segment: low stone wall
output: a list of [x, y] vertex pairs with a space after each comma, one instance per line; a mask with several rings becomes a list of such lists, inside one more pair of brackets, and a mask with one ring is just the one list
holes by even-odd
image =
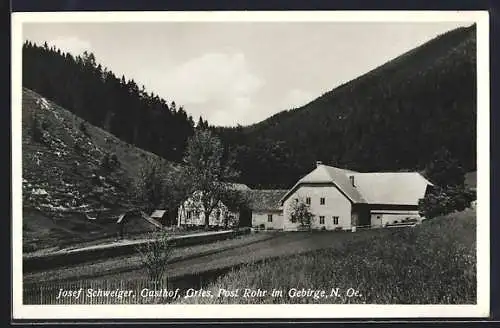
[[[30, 272], [49, 269], [64, 266], [73, 265], [91, 261], [104, 259], [132, 254], [136, 253], [138, 246], [147, 242], [143, 240], [124, 244], [105, 245], [101, 246], [70, 250], [63, 252], [58, 252], [39, 256], [23, 257], [23, 272]], [[240, 228], [235, 230], [219, 232], [197, 234], [193, 235], [176, 236], [171, 238], [172, 247], [180, 247], [203, 244], [231, 238], [250, 233], [250, 228]]]

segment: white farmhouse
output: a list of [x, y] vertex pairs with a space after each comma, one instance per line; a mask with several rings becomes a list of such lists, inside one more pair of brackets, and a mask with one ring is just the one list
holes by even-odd
[[432, 184], [417, 172], [386, 172], [362, 173], [330, 166], [317, 162], [317, 167], [301, 179], [281, 198], [280, 202], [283, 207], [283, 230], [297, 230], [299, 223], [290, 222], [292, 203], [300, 201], [305, 202], [314, 216], [312, 228], [329, 230], [340, 229], [346, 230], [354, 227], [381, 227], [387, 224], [403, 222], [409, 220], [422, 220], [417, 209], [419, 199], [424, 197], [427, 191]]
[[[205, 222], [204, 209], [201, 199], [201, 191], [195, 191], [193, 195], [184, 201], [178, 208], [177, 223], [178, 226], [204, 226]], [[212, 211], [209, 217], [209, 226], [229, 227], [235, 225], [239, 220], [239, 213], [230, 211], [220, 200], [218, 204]], [[231, 190], [247, 191], [251, 189], [243, 184], [231, 184]]]

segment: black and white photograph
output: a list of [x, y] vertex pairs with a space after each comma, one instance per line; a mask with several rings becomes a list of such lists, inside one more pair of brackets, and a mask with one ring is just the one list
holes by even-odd
[[14, 314], [22, 318], [246, 318], [480, 317], [489, 315], [489, 56], [488, 13], [479, 11], [431, 12], [349, 12], [189, 12], [15, 13], [12, 17], [13, 280]]

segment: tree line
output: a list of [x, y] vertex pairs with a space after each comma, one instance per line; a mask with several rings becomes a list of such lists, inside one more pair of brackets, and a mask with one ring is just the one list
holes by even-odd
[[[180, 161], [186, 147], [187, 139], [194, 133], [195, 123], [193, 119], [184, 109], [173, 101], [168, 102], [152, 92], [148, 92], [144, 86], [139, 87], [133, 79], [126, 79], [124, 75], [120, 77], [97, 62], [93, 53], [87, 52], [77, 56], [62, 52], [54, 46], [50, 47], [45, 43], [41, 46], [27, 40], [23, 46], [23, 86], [28, 88], [42, 95], [74, 113], [91, 124], [107, 130], [123, 140], [140, 148], [147, 150], [172, 161]], [[198, 123], [205, 127], [208, 123], [200, 117]]]
[[314, 168], [315, 161], [320, 160], [331, 165], [363, 172], [376, 171], [422, 170], [437, 157], [442, 148], [447, 150], [467, 172], [476, 169], [476, 29], [474, 25], [467, 28], [460, 28], [446, 33], [352, 81], [346, 83], [326, 93], [305, 106], [281, 112], [259, 123], [244, 127], [220, 128], [220, 134], [225, 143], [238, 151], [240, 169], [245, 182], [286, 187], [293, 185], [298, 177], [307, 173]]

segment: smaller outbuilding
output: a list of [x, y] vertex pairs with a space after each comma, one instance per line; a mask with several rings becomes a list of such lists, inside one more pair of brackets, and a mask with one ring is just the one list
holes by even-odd
[[165, 210], [155, 209], [150, 216], [153, 220], [154, 219], [159, 222], [165, 226], [171, 226], [176, 224], [176, 222], [175, 217], [173, 221], [169, 216], [167, 210]]
[[[162, 230], [163, 229], [163, 225], [155, 218], [154, 219], [153, 215], [150, 216], [145, 213], [146, 212], [141, 211], [141, 217], [151, 224], [153, 226], [158, 230]], [[164, 211], [157, 211], [158, 213], [155, 214], [156, 210], [155, 212], [152, 213], [156, 215], [157, 218], [160, 213], [161, 212], [166, 212]]]
[[[127, 233], [135, 233], [143, 231], [159, 230], [163, 230], [163, 225], [156, 219], [142, 211], [132, 210], [128, 210], [130, 211], [123, 212], [117, 216], [115, 221], [118, 231], [119, 238], [124, 239]], [[131, 221], [136, 222], [132, 225], [130, 225]]]
[[251, 217], [252, 227], [269, 230], [272, 229], [283, 229], [283, 211], [279, 200], [286, 194], [287, 190], [250, 190], [245, 192], [245, 194], [251, 213]]

